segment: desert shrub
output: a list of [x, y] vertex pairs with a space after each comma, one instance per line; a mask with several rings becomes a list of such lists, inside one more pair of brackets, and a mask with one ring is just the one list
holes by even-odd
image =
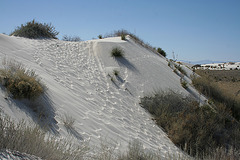
[[98, 38], [101, 39], [103, 38], [102, 35], [99, 35]]
[[9, 60], [5, 60], [3, 61], [4, 69], [0, 69], [0, 81], [1, 83], [13, 97], [14, 98], [19, 98], [34, 99], [41, 95], [44, 91], [45, 89], [44, 85], [40, 82], [40, 80], [33, 70], [26, 70], [22, 64], [15, 61]]
[[111, 56], [116, 58], [117, 57], [124, 57], [124, 51], [120, 48], [118, 47], [114, 47], [116, 48], [113, 48], [111, 52]]
[[185, 89], [187, 89], [188, 88], [187, 83], [187, 82], [183, 80], [182, 82], [181, 80], [181, 86]]
[[21, 27], [17, 27], [10, 35], [19, 36], [19, 37], [34, 38], [32, 39], [41, 38], [50, 38], [57, 39], [57, 37], [56, 36], [60, 33], [55, 30], [55, 27], [50, 24], [42, 23], [44, 24], [34, 21], [36, 20], [31, 20], [33, 21], [27, 22], [24, 26], [22, 23]]
[[149, 160], [160, 159], [160, 155], [159, 158], [156, 154], [148, 152], [145, 151], [142, 144], [139, 141], [135, 140], [129, 143], [127, 152], [124, 154], [119, 156], [118, 159], [119, 160]]
[[72, 36], [64, 35], [62, 39], [64, 41], [68, 41], [77, 42], [82, 41], [80, 37], [78, 36]]
[[121, 35], [121, 40], [126, 40], [126, 35], [124, 34]]
[[107, 34], [103, 37], [109, 37], [120, 36], [124, 36], [129, 35], [135, 42], [136, 43], [149, 50], [157, 54], [158, 54], [158, 53], [155, 48], [156, 47], [151, 46], [149, 43], [145, 42], [140, 38], [136, 35], [126, 30], [122, 29], [121, 30], [117, 30], [112, 32], [113, 33]]
[[233, 117], [235, 117], [239, 122], [240, 118], [240, 106], [239, 102], [234, 99], [234, 97], [228, 96], [223, 93], [223, 91], [221, 91], [217, 85], [208, 78], [203, 76], [199, 77], [195, 77], [192, 81], [193, 84], [195, 88], [197, 88], [200, 92], [209, 97], [215, 102], [218, 103], [222, 103], [226, 105], [231, 110]]
[[36, 126], [32, 127], [27, 127], [24, 122], [17, 123], [17, 124], [8, 117], [4, 115], [0, 111], [0, 150], [7, 149], [20, 152], [29, 154], [34, 155], [43, 159], [53, 160], [60, 159], [83, 159], [83, 154], [87, 151], [87, 147], [83, 145], [84, 146], [76, 146], [66, 141], [62, 140], [60, 141], [55, 138], [51, 136], [47, 136], [46, 133]]
[[174, 92], [171, 91], [167, 92], [158, 92], [152, 96], [141, 98], [141, 106], [151, 113], [156, 121], [156, 123], [164, 129], [168, 135], [171, 140], [178, 146], [184, 150], [189, 154], [194, 156], [198, 154], [199, 157], [203, 156], [208, 153], [209, 149], [213, 150], [222, 147], [226, 148], [229, 146], [233, 146], [239, 148], [240, 140], [239, 135], [239, 131], [240, 125], [230, 116], [230, 112], [224, 105], [218, 106], [218, 109], [213, 109], [208, 106], [199, 107], [199, 104], [195, 100], [190, 97], [186, 97]]
[[157, 48], [157, 52], [163, 56], [166, 57], [166, 52], [160, 48]]
[[228, 149], [221, 147], [219, 148], [218, 148], [214, 150], [209, 151], [209, 154], [202, 157], [204, 158], [201, 159], [208, 160], [234, 160], [239, 159], [240, 155], [240, 150], [237, 150], [231, 147], [228, 148]]

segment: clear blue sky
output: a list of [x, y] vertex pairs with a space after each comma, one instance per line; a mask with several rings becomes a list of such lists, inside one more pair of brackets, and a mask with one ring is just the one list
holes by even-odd
[[79, 36], [84, 40], [89, 40], [93, 38], [97, 38], [99, 34], [103, 35], [112, 31], [120, 29], [125, 29], [135, 34], [145, 41], [156, 47], [160, 47], [167, 52], [168, 58], [172, 58], [172, 52], [178, 55], [178, 59], [193, 61], [209, 59], [209, 60], [232, 61], [240, 61], [240, 0], [0, 0], [0, 33], [4, 33], [9, 34], [18, 26], [34, 19], [42, 23], [52, 23], [60, 33], [58, 37], [60, 40], [63, 35], [75, 35]]

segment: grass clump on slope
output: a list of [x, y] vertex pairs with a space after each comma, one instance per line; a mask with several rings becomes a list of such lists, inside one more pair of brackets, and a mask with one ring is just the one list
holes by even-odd
[[60, 141], [55, 138], [51, 136], [46, 136], [46, 132], [42, 131], [39, 127], [35, 126], [36, 127], [27, 127], [24, 122], [18, 123], [17, 124], [8, 117], [7, 117], [0, 112], [0, 150], [4, 150], [6, 149], [14, 151], [18, 151], [24, 153], [30, 154], [39, 157], [43, 159], [52, 160], [65, 160], [79, 159], [79, 160], [83, 159], [83, 154], [87, 151], [86, 146], [74, 146], [69, 142], [62, 140]]
[[215, 109], [213, 109], [208, 106], [202, 106], [200, 107], [198, 103], [190, 97], [184, 97], [180, 94], [171, 91], [167, 92], [158, 92], [152, 96], [141, 98], [141, 106], [150, 112], [153, 116], [157, 124], [163, 128], [166, 132], [171, 140], [178, 146], [192, 156], [197, 156], [197, 158], [202, 158], [214, 151], [218, 150], [220, 148], [224, 148], [221, 150], [227, 150], [231, 146], [235, 149], [240, 149], [240, 127], [238, 123], [231, 117], [229, 112], [224, 105], [219, 106]]
[[117, 47], [116, 47], [112, 49], [111, 54], [112, 57], [119, 58], [124, 57], [124, 52], [121, 48]]
[[0, 79], [1, 85], [3, 85], [12, 96], [19, 99], [23, 98], [31, 100], [36, 98], [43, 94], [45, 89], [44, 85], [40, 82], [40, 80], [34, 71], [25, 69], [22, 64], [12, 60], [4, 60], [3, 63], [4, 68], [0, 70]]
[[27, 22], [24, 26], [23, 24], [19, 27], [16, 28], [10, 35], [22, 37], [35, 39], [40, 38], [50, 38], [57, 39], [57, 37], [56, 36], [60, 33], [55, 30], [55, 27], [50, 24], [42, 23], [44, 24], [34, 21], [36, 20], [31, 20], [33, 21]]

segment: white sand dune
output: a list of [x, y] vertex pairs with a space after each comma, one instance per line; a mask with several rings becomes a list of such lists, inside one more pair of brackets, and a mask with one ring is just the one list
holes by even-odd
[[[76, 143], [90, 140], [90, 145], [96, 145], [100, 144], [101, 140], [107, 139], [116, 142], [118, 150], [124, 151], [129, 142], [135, 139], [140, 141], [146, 149], [152, 150], [156, 150], [160, 149], [160, 153], [178, 154], [182, 154], [180, 150], [172, 143], [164, 132], [155, 123], [152, 118], [139, 104], [140, 98], [157, 90], [175, 90], [185, 95], [189, 93], [180, 85], [180, 77], [176, 75], [168, 65], [166, 59], [157, 55], [138, 45], [128, 37], [126, 41], [122, 41], [120, 37], [110, 38], [80, 42], [68, 42], [57, 40], [34, 40], [17, 37], [10, 37], [0, 33], [0, 62], [4, 58], [13, 59], [26, 65], [28, 69], [33, 69], [42, 78], [42, 82], [48, 87], [46, 107], [52, 107], [50, 119], [53, 129], [58, 136], [64, 138], [74, 137]], [[6, 97], [5, 91], [0, 90], [0, 106], [2, 110], [13, 118], [19, 120], [23, 118], [29, 120], [34, 118], [21, 101], [12, 100]], [[74, 130], [68, 132], [64, 126], [62, 120], [62, 115], [67, 115], [75, 118]], [[116, 46], [121, 47], [124, 51], [125, 58], [116, 59], [110, 56], [111, 49]], [[119, 76], [114, 75], [114, 70], [119, 71]]]
[[214, 70], [240, 70], [240, 62], [226, 62], [224, 63], [219, 63], [205, 64], [199, 65], [202, 67], [197, 67], [197, 69], [201, 69]]

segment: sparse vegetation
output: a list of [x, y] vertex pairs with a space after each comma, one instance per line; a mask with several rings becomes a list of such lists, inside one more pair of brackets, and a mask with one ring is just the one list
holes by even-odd
[[187, 89], [188, 88], [187, 83], [186, 81], [182, 80], [181, 82], [181, 86], [185, 89]]
[[113, 70], [113, 73], [115, 76], [119, 76], [119, 71], [117, 70]]
[[4, 69], [0, 69], [0, 79], [1, 83], [13, 97], [14, 98], [24, 98], [32, 100], [44, 93], [45, 89], [44, 85], [40, 82], [40, 80], [33, 70], [26, 70], [22, 64], [12, 60], [8, 60], [4, 59], [3, 62]]
[[122, 37], [123, 36], [129, 35], [136, 43], [149, 50], [157, 54], [159, 54], [156, 49], [156, 48], [145, 42], [137, 36], [134, 34], [126, 30], [122, 29], [120, 30], [114, 31], [114, 32], [110, 34], [106, 34], [105, 37], [109, 37], [120, 36]]
[[[202, 93], [212, 99], [212, 101], [216, 103], [216, 104], [221, 103], [225, 104], [231, 111], [234, 118], [235, 117], [239, 122], [240, 118], [240, 95], [238, 94], [240, 82], [236, 82], [232, 81], [232, 77], [230, 76], [231, 72], [235, 72], [233, 71], [225, 71], [221, 73], [220, 75], [221, 71], [201, 71], [197, 70], [197, 73], [201, 75], [201, 77], [197, 77], [193, 79], [193, 85]], [[239, 76], [232, 76], [237, 78], [238, 80]], [[226, 73], [229, 72], [229, 74]]]
[[119, 160], [152, 160], [158, 159], [162, 158], [158, 155], [154, 153], [150, 152], [148, 152], [144, 151], [143, 145], [138, 141], [135, 140], [135, 141], [130, 142], [128, 148], [127, 152], [124, 154], [119, 156], [118, 159]]
[[193, 156], [197, 156], [197, 158], [201, 158], [205, 157], [210, 154], [214, 149], [214, 151], [222, 147], [226, 150], [229, 146], [233, 146], [234, 149], [239, 149], [240, 146], [239, 125], [231, 116], [231, 112], [222, 104], [217, 107], [213, 109], [208, 106], [204, 106], [200, 107], [198, 103], [190, 97], [184, 97], [181, 95], [171, 91], [167, 92], [160, 92], [156, 93], [152, 96], [141, 98], [141, 106], [150, 112], [153, 116], [157, 124], [163, 128], [166, 132], [171, 140], [178, 146], [188, 153]]
[[60, 33], [55, 30], [55, 27], [50, 24], [42, 23], [44, 24], [34, 21], [36, 20], [31, 20], [33, 21], [27, 22], [24, 26], [22, 23], [21, 27], [17, 27], [10, 35], [19, 36], [19, 37], [34, 38], [32, 39], [41, 38], [50, 38], [57, 39], [57, 37], [56, 36]]
[[46, 132], [42, 131], [39, 127], [35, 126], [36, 127], [29, 127], [23, 122], [16, 124], [8, 117], [0, 112], [0, 150], [5, 149], [15, 150], [20, 152], [29, 154], [34, 155], [43, 159], [54, 160], [59, 159], [70, 159], [68, 160], [77, 159], [83, 159], [83, 155], [87, 152], [87, 146], [84, 145], [80, 146], [76, 146], [66, 141], [62, 140], [60, 141], [55, 138], [51, 136], [47, 136]]
[[112, 78], [110, 79], [114, 84], [115, 80], [114, 77], [110, 77]]
[[72, 36], [64, 35], [62, 39], [64, 41], [68, 41], [77, 42], [82, 41], [80, 37], [78, 36]]
[[74, 129], [74, 127], [75, 119], [73, 117], [66, 114], [65, 114], [62, 119], [63, 123], [67, 130], [69, 129], [71, 129], [69, 130]]
[[112, 49], [111, 54], [112, 57], [119, 58], [124, 57], [124, 52], [121, 48], [117, 47], [116, 47]]

